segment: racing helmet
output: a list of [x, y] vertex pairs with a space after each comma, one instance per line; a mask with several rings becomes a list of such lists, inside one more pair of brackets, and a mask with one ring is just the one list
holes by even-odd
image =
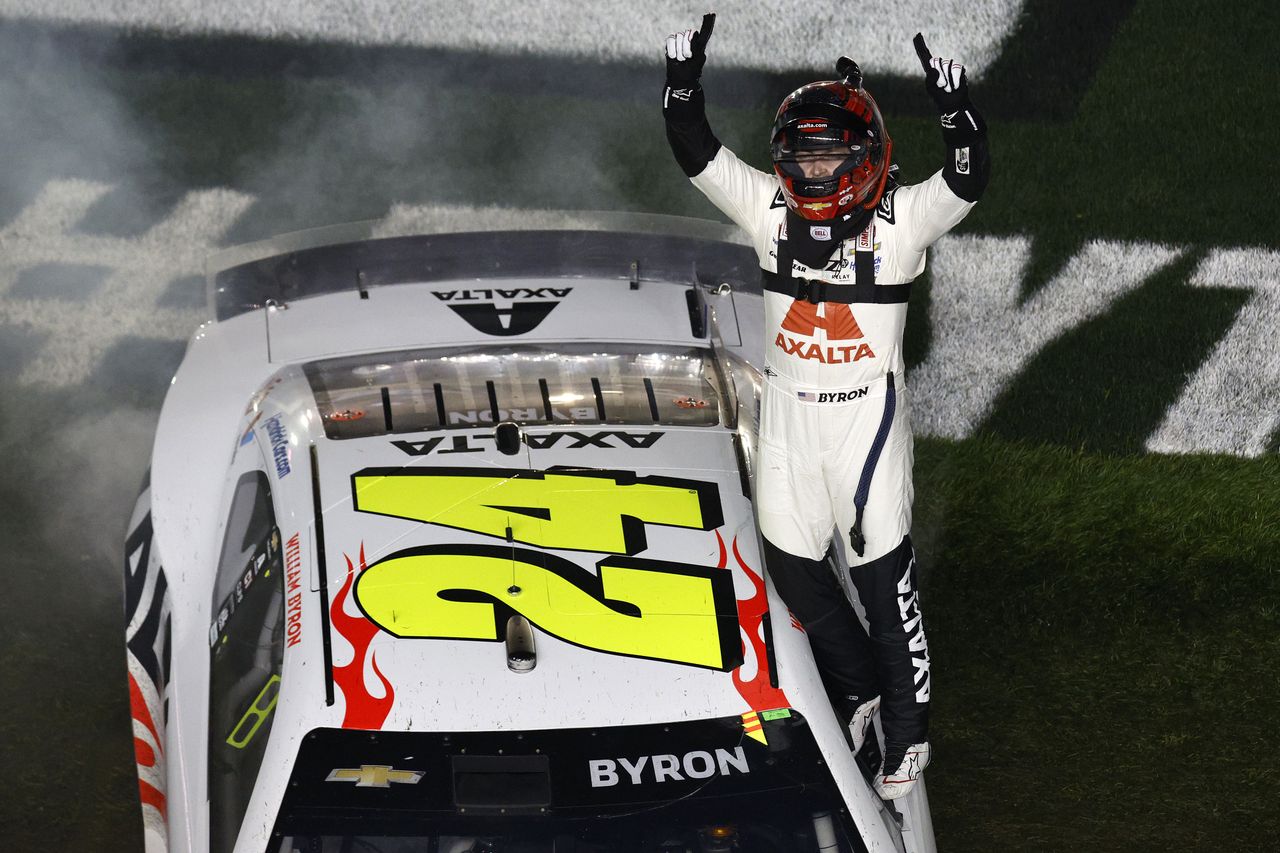
[[880, 199], [889, 172], [892, 144], [875, 101], [862, 87], [862, 75], [856, 63], [844, 56], [837, 63], [838, 80], [809, 83], [788, 95], [778, 109], [771, 136], [771, 159], [787, 206], [803, 219], [818, 221], [836, 220], [860, 209], [873, 209]]

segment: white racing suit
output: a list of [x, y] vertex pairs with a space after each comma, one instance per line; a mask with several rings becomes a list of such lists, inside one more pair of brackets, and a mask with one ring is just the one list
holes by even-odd
[[[765, 275], [766, 360], [757, 467], [756, 504], [771, 578], [778, 592], [805, 628], [829, 693], [844, 712], [879, 693], [889, 770], [909, 745], [927, 741], [930, 663], [916, 588], [915, 558], [910, 539], [913, 453], [903, 355], [903, 335], [910, 282], [924, 270], [926, 249], [965, 217], [985, 187], [987, 172], [985, 128], [978, 117], [970, 133], [943, 132], [950, 149], [948, 167], [915, 186], [890, 183], [867, 227], [843, 241], [833, 241], [827, 261], [812, 268], [790, 258], [787, 228], [821, 226], [788, 215], [775, 176], [748, 166], [715, 139], [707, 125], [699, 86], [682, 99], [665, 98], [668, 137], [678, 161], [695, 186], [750, 237]], [[869, 620], [870, 642], [825, 559], [837, 534], [851, 568], [851, 579]]]

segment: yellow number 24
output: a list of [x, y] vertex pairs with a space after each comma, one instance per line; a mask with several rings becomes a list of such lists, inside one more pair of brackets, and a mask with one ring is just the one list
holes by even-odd
[[509, 609], [517, 611], [543, 630], [566, 641], [604, 652], [728, 670], [741, 664], [741, 647], [731, 573], [721, 569], [631, 557], [646, 547], [645, 523], [707, 530], [724, 523], [715, 483], [671, 478], [639, 477], [624, 471], [539, 472], [448, 468], [444, 469], [364, 469], [351, 477], [356, 510], [420, 521], [541, 547], [609, 553], [594, 573], [556, 555], [506, 544], [437, 545], [400, 551], [370, 566], [358, 579], [354, 597], [366, 616], [381, 628], [398, 637], [501, 640]]

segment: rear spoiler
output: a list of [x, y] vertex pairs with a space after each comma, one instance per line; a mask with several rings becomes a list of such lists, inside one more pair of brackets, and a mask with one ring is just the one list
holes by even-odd
[[272, 304], [343, 291], [359, 292], [363, 297], [370, 288], [400, 284], [460, 280], [522, 278], [630, 280], [635, 287], [645, 280], [715, 287], [725, 283], [736, 291], [761, 292], [760, 268], [753, 249], [727, 239], [734, 236], [731, 228], [698, 220], [681, 220], [696, 227], [685, 227], [683, 235], [587, 230], [541, 230], [473, 232], [364, 239], [291, 250], [214, 269], [212, 260], [209, 274], [210, 308], [218, 322]]

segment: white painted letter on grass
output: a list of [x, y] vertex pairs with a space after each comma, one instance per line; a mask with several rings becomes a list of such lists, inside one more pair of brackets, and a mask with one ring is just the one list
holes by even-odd
[[1039, 351], [1060, 335], [1107, 311], [1118, 297], [1139, 287], [1143, 281], [1178, 257], [1182, 250], [1154, 244], [1088, 241], [1053, 279], [1020, 304], [1019, 298], [1032, 247], [1028, 238], [957, 236], [939, 239], [932, 252], [931, 324], [933, 341], [928, 359], [908, 377], [914, 393], [917, 434], [954, 438], [968, 438], [986, 418], [999, 394]]
[[[137, 238], [78, 233], [76, 229], [90, 208], [112, 188], [106, 184], [71, 179], [50, 181], [26, 209], [0, 230], [0, 321], [20, 325], [46, 334], [43, 344], [18, 378], [26, 385], [65, 386], [85, 381], [112, 345], [129, 336], [173, 341], [186, 339], [204, 317], [204, 310], [157, 306], [155, 302], [174, 279], [202, 273], [204, 259], [253, 200], [251, 196], [223, 188], [188, 192], [165, 219]], [[37, 296], [14, 296], [10, 291], [24, 270], [48, 264], [78, 264], [106, 267], [110, 272], [100, 287], [74, 299], [48, 299]]]
[[1280, 252], [1254, 248], [1212, 250], [1193, 275], [1189, 284], [1201, 288], [1228, 288], [1252, 290], [1252, 296], [1237, 315], [1234, 324], [1185, 387], [1179, 399], [1169, 409], [1161, 425], [1146, 442], [1148, 451], [1172, 453], [1225, 453], [1253, 457], [1265, 452], [1267, 440], [1280, 426], [1280, 348], [1276, 347], [1277, 326], [1280, 321]]

